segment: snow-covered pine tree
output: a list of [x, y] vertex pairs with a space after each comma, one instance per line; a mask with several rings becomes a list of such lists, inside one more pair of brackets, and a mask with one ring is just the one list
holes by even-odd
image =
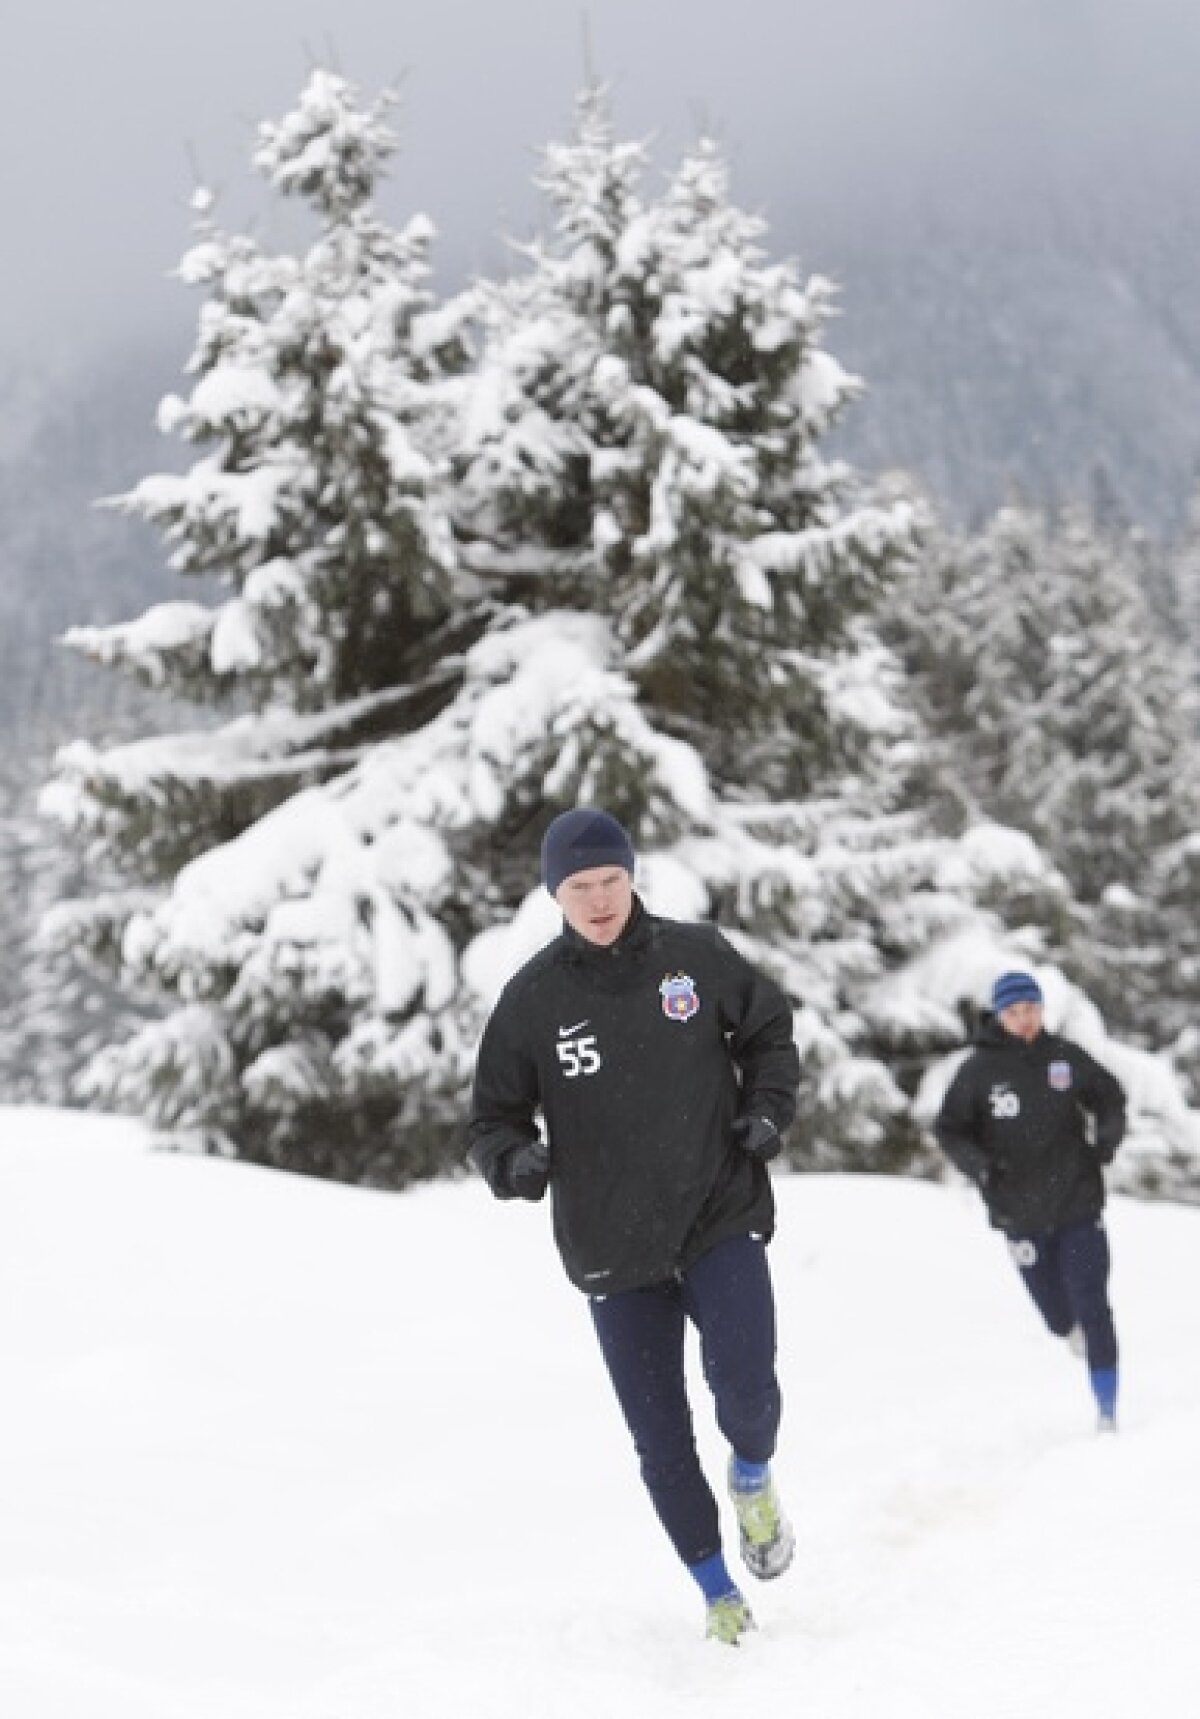
[[1177, 1054], [1195, 1092], [1195, 1047], [1184, 1033], [1196, 1010], [1197, 861], [1190, 839], [1200, 817], [1200, 760], [1196, 740], [1196, 709], [1185, 658], [1160, 630], [1141, 588], [1145, 544], [1121, 529], [1107, 534], [1076, 510], [1053, 516], [1029, 509], [1005, 508], [973, 535], [945, 535], [927, 555], [894, 615], [891, 633], [917, 682], [935, 735], [941, 787], [968, 814], [989, 816], [1028, 833], [1055, 862], [1071, 886], [1070, 909], [1043, 927], [1055, 956], [1099, 1006], [1111, 1030], [1132, 1044]]
[[[1000, 925], [979, 902], [1060, 887], [1030, 843], [944, 840], [910, 794], [916, 735], [903, 714], [898, 668], [873, 631], [872, 613], [916, 541], [915, 509], [904, 501], [871, 502], [844, 467], [822, 456], [820, 441], [858, 388], [820, 343], [832, 289], [763, 253], [764, 224], [731, 204], [724, 161], [709, 142], [692, 150], [659, 199], [645, 196], [646, 151], [614, 136], [604, 91], [585, 91], [575, 138], [546, 152], [543, 182], [555, 219], [550, 237], [529, 249], [530, 272], [490, 293], [480, 379], [463, 432], [459, 515], [466, 561], [511, 608], [513, 634], [579, 631], [586, 610], [596, 667], [628, 690], [628, 714], [571, 701], [550, 712], [541, 745], [511, 760], [486, 868], [499, 886], [479, 897], [497, 918], [534, 873], [536, 836], [551, 814], [572, 802], [604, 802], [634, 831], [652, 905], [719, 921], [751, 957], [776, 971], [793, 996], [808, 1079], [796, 1153], [806, 1161], [883, 1168], [911, 1162], [921, 1153], [906, 1094], [925, 1056], [959, 1036], [955, 1009], [895, 981], [905, 962], [941, 938]], [[468, 976], [502, 976], [518, 952], [492, 930], [468, 954]], [[631, 744], [635, 726], [656, 742]]]
[[42, 942], [37, 930], [52, 906], [84, 885], [80, 860], [35, 813], [33, 784], [25, 780], [0, 786], [0, 877], [3, 881], [2, 931], [6, 957], [0, 982], [0, 1103], [67, 1105], [78, 1099], [76, 1081], [90, 1059], [119, 1029], [132, 1030], [144, 1017], [133, 998], [120, 992], [111, 975], [88, 970]]
[[37, 960], [32, 942], [40, 913], [64, 883], [69, 860], [32, 813], [28, 782], [23, 779], [22, 762], [7, 753], [0, 764], [0, 931], [6, 956], [0, 972], [0, 1103], [63, 1102], [67, 1094], [67, 1057], [64, 1050], [72, 1028], [78, 1027], [70, 1002], [56, 991], [48, 998], [42, 979], [47, 965]]
[[110, 963], [133, 989], [156, 988], [166, 1016], [98, 1058], [89, 1089], [101, 1101], [144, 1114], [157, 1125], [257, 1159], [356, 1175], [395, 1148], [404, 1105], [394, 1091], [348, 1089], [336, 1057], [358, 1011], [378, 1009], [399, 1028], [429, 972], [410, 972], [398, 990], [382, 953], [407, 939], [441, 983], [440, 928], [408, 896], [427, 887], [425, 850], [396, 841], [384, 851], [347, 807], [319, 797], [318, 784], [338, 784], [380, 739], [425, 724], [452, 696], [478, 616], [454, 564], [444, 491], [445, 378], [464, 358], [458, 317], [434, 301], [428, 283], [431, 223], [419, 215], [397, 234], [374, 214], [373, 196], [394, 148], [387, 95], [366, 106], [346, 79], [317, 70], [284, 120], [260, 126], [253, 164], [274, 192], [302, 203], [317, 231], [307, 250], [276, 254], [215, 226], [209, 194], [195, 196], [199, 231], [179, 273], [205, 292], [187, 397], [164, 400], [160, 427], [204, 451], [184, 474], [150, 476], [116, 504], [160, 528], [178, 573], [200, 577], [202, 600], [159, 604], [129, 624], [75, 629], [68, 642], [93, 659], [128, 671], [174, 697], [233, 710], [232, 722], [103, 750], [82, 741], [62, 752], [42, 804], [125, 876], [129, 887], [64, 906], [53, 919], [59, 945]]
[[[909, 1162], [920, 1147], [907, 1100], [923, 1054], [958, 1037], [954, 1003], [900, 982], [907, 961], [958, 932], [1000, 932], [979, 896], [1054, 886], [1031, 843], [943, 840], [907, 801], [915, 739], [901, 712], [896, 664], [874, 634], [871, 612], [915, 540], [910, 506], [871, 501], [818, 443], [856, 387], [819, 343], [830, 289], [763, 255], [761, 224], [732, 208], [719, 155], [699, 146], [657, 200], [644, 196], [645, 151], [615, 138], [602, 96], [586, 93], [577, 135], [545, 158], [555, 228], [514, 282], [471, 296], [483, 320], [481, 363], [446, 384], [440, 365], [458, 337], [458, 312], [429, 307], [414, 259], [362, 241], [365, 204], [318, 190], [344, 157], [360, 165], [375, 116], [349, 113], [343, 85], [318, 79], [285, 125], [266, 131], [261, 159], [274, 183], [313, 195], [325, 225], [315, 250], [294, 261], [206, 231], [187, 271], [209, 287], [192, 401], [168, 406], [167, 422], [216, 446], [185, 478], [149, 480], [129, 501], [166, 528], [181, 570], [223, 576], [236, 594], [216, 607], [159, 608], [128, 627], [85, 633], [75, 642], [195, 697], [226, 689], [246, 712], [225, 727], [107, 752], [69, 749], [49, 799], [102, 848], [126, 856], [135, 889], [60, 914], [65, 940], [116, 955], [131, 984], [158, 983], [174, 1011], [96, 1064], [94, 1091], [159, 1123], [273, 1163], [398, 1183], [455, 1157], [475, 1035], [495, 986], [557, 923], [533, 881], [540, 830], [564, 804], [608, 803], [634, 831], [652, 904], [688, 916], [711, 916], [790, 988], [810, 1079], [800, 1149], [809, 1161], [883, 1167]], [[374, 621], [350, 624], [379, 583]], [[348, 281], [326, 258], [365, 260]]]

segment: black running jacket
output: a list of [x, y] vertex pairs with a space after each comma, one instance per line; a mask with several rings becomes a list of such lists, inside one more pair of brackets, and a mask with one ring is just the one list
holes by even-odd
[[468, 1154], [498, 1197], [509, 1198], [504, 1160], [511, 1150], [537, 1138], [537, 1114], [544, 1118], [555, 1236], [570, 1281], [590, 1296], [613, 1293], [669, 1279], [722, 1239], [748, 1233], [771, 1237], [775, 1207], [766, 1165], [736, 1144], [732, 1126], [742, 1116], [765, 1116], [783, 1133], [794, 1118], [799, 1071], [790, 1007], [780, 988], [746, 961], [713, 925], [681, 923], [647, 914], [636, 897], [630, 924], [614, 946], [596, 947], [568, 927], [507, 984], [485, 1029], [476, 1066]]
[[1013, 1235], [1034, 1235], [1098, 1217], [1106, 1201], [1101, 1167], [1111, 1159], [1125, 1132], [1125, 1098], [1118, 1080], [1076, 1043], [1042, 1031], [1030, 1044], [1009, 1033], [992, 1016], [982, 1028], [977, 1045], [955, 1074], [935, 1122], [936, 1138], [948, 1158], [980, 1187], [993, 1225]]

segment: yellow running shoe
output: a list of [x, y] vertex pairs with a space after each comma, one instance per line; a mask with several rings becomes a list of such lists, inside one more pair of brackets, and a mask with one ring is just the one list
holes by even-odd
[[736, 1589], [707, 1604], [706, 1638], [716, 1640], [727, 1645], [739, 1645], [741, 1638], [756, 1627], [747, 1603]]
[[748, 1569], [759, 1579], [768, 1580], [780, 1576], [792, 1562], [795, 1544], [793, 1530], [782, 1509], [769, 1470], [762, 1485], [750, 1490], [739, 1488], [734, 1481], [734, 1466], [731, 1459], [729, 1475], [729, 1489], [739, 1524], [741, 1556]]

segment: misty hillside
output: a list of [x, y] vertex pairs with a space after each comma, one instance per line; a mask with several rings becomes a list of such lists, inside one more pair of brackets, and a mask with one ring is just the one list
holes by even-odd
[[68, 730], [73, 711], [101, 721], [128, 702], [129, 693], [54, 644], [64, 628], [80, 620], [115, 620], [139, 611], [151, 600], [180, 594], [154, 535], [97, 504], [154, 467], [169, 467], [179, 456], [153, 425], [157, 398], [173, 384], [178, 365], [157, 352], [132, 353], [98, 363], [86, 374], [45, 376], [31, 363], [0, 381], [0, 413], [6, 424], [0, 447], [0, 730], [22, 734], [22, 752], [43, 752]]
[[1133, 182], [1120, 198], [1084, 200], [1061, 189], [1027, 205], [989, 195], [971, 209], [894, 210], [886, 222], [856, 228], [836, 213], [823, 223], [828, 250], [801, 249], [806, 265], [830, 273], [839, 284], [842, 319], [830, 333], [830, 345], [867, 382], [867, 395], [842, 432], [846, 454], [868, 471], [898, 465], [916, 474], [942, 506], [970, 524], [1018, 491], [1034, 504], [1079, 501], [1113, 509], [1160, 537], [1173, 537], [1183, 524], [1200, 467], [1200, 303], [1193, 287], [1200, 267], [1200, 219], [1190, 196]]

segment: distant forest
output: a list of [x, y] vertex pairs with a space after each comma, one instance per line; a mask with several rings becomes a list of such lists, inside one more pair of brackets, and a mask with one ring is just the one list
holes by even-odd
[[903, 466], [961, 523], [972, 524], [1004, 502], [1019, 498], [1036, 505], [1080, 504], [1137, 524], [1168, 541], [1185, 530], [1200, 469], [1200, 211], [1188, 188], [1142, 185], [1132, 172], [1129, 180], [1087, 200], [1049, 184], [1019, 206], [983, 189], [973, 205], [935, 213], [896, 209], [884, 227], [856, 228], [831, 211], [817, 253], [803, 240], [798, 249], [806, 266], [829, 274], [839, 284], [842, 319], [830, 329], [829, 346], [866, 382], [867, 394], [840, 432], [847, 457], [867, 470]]

